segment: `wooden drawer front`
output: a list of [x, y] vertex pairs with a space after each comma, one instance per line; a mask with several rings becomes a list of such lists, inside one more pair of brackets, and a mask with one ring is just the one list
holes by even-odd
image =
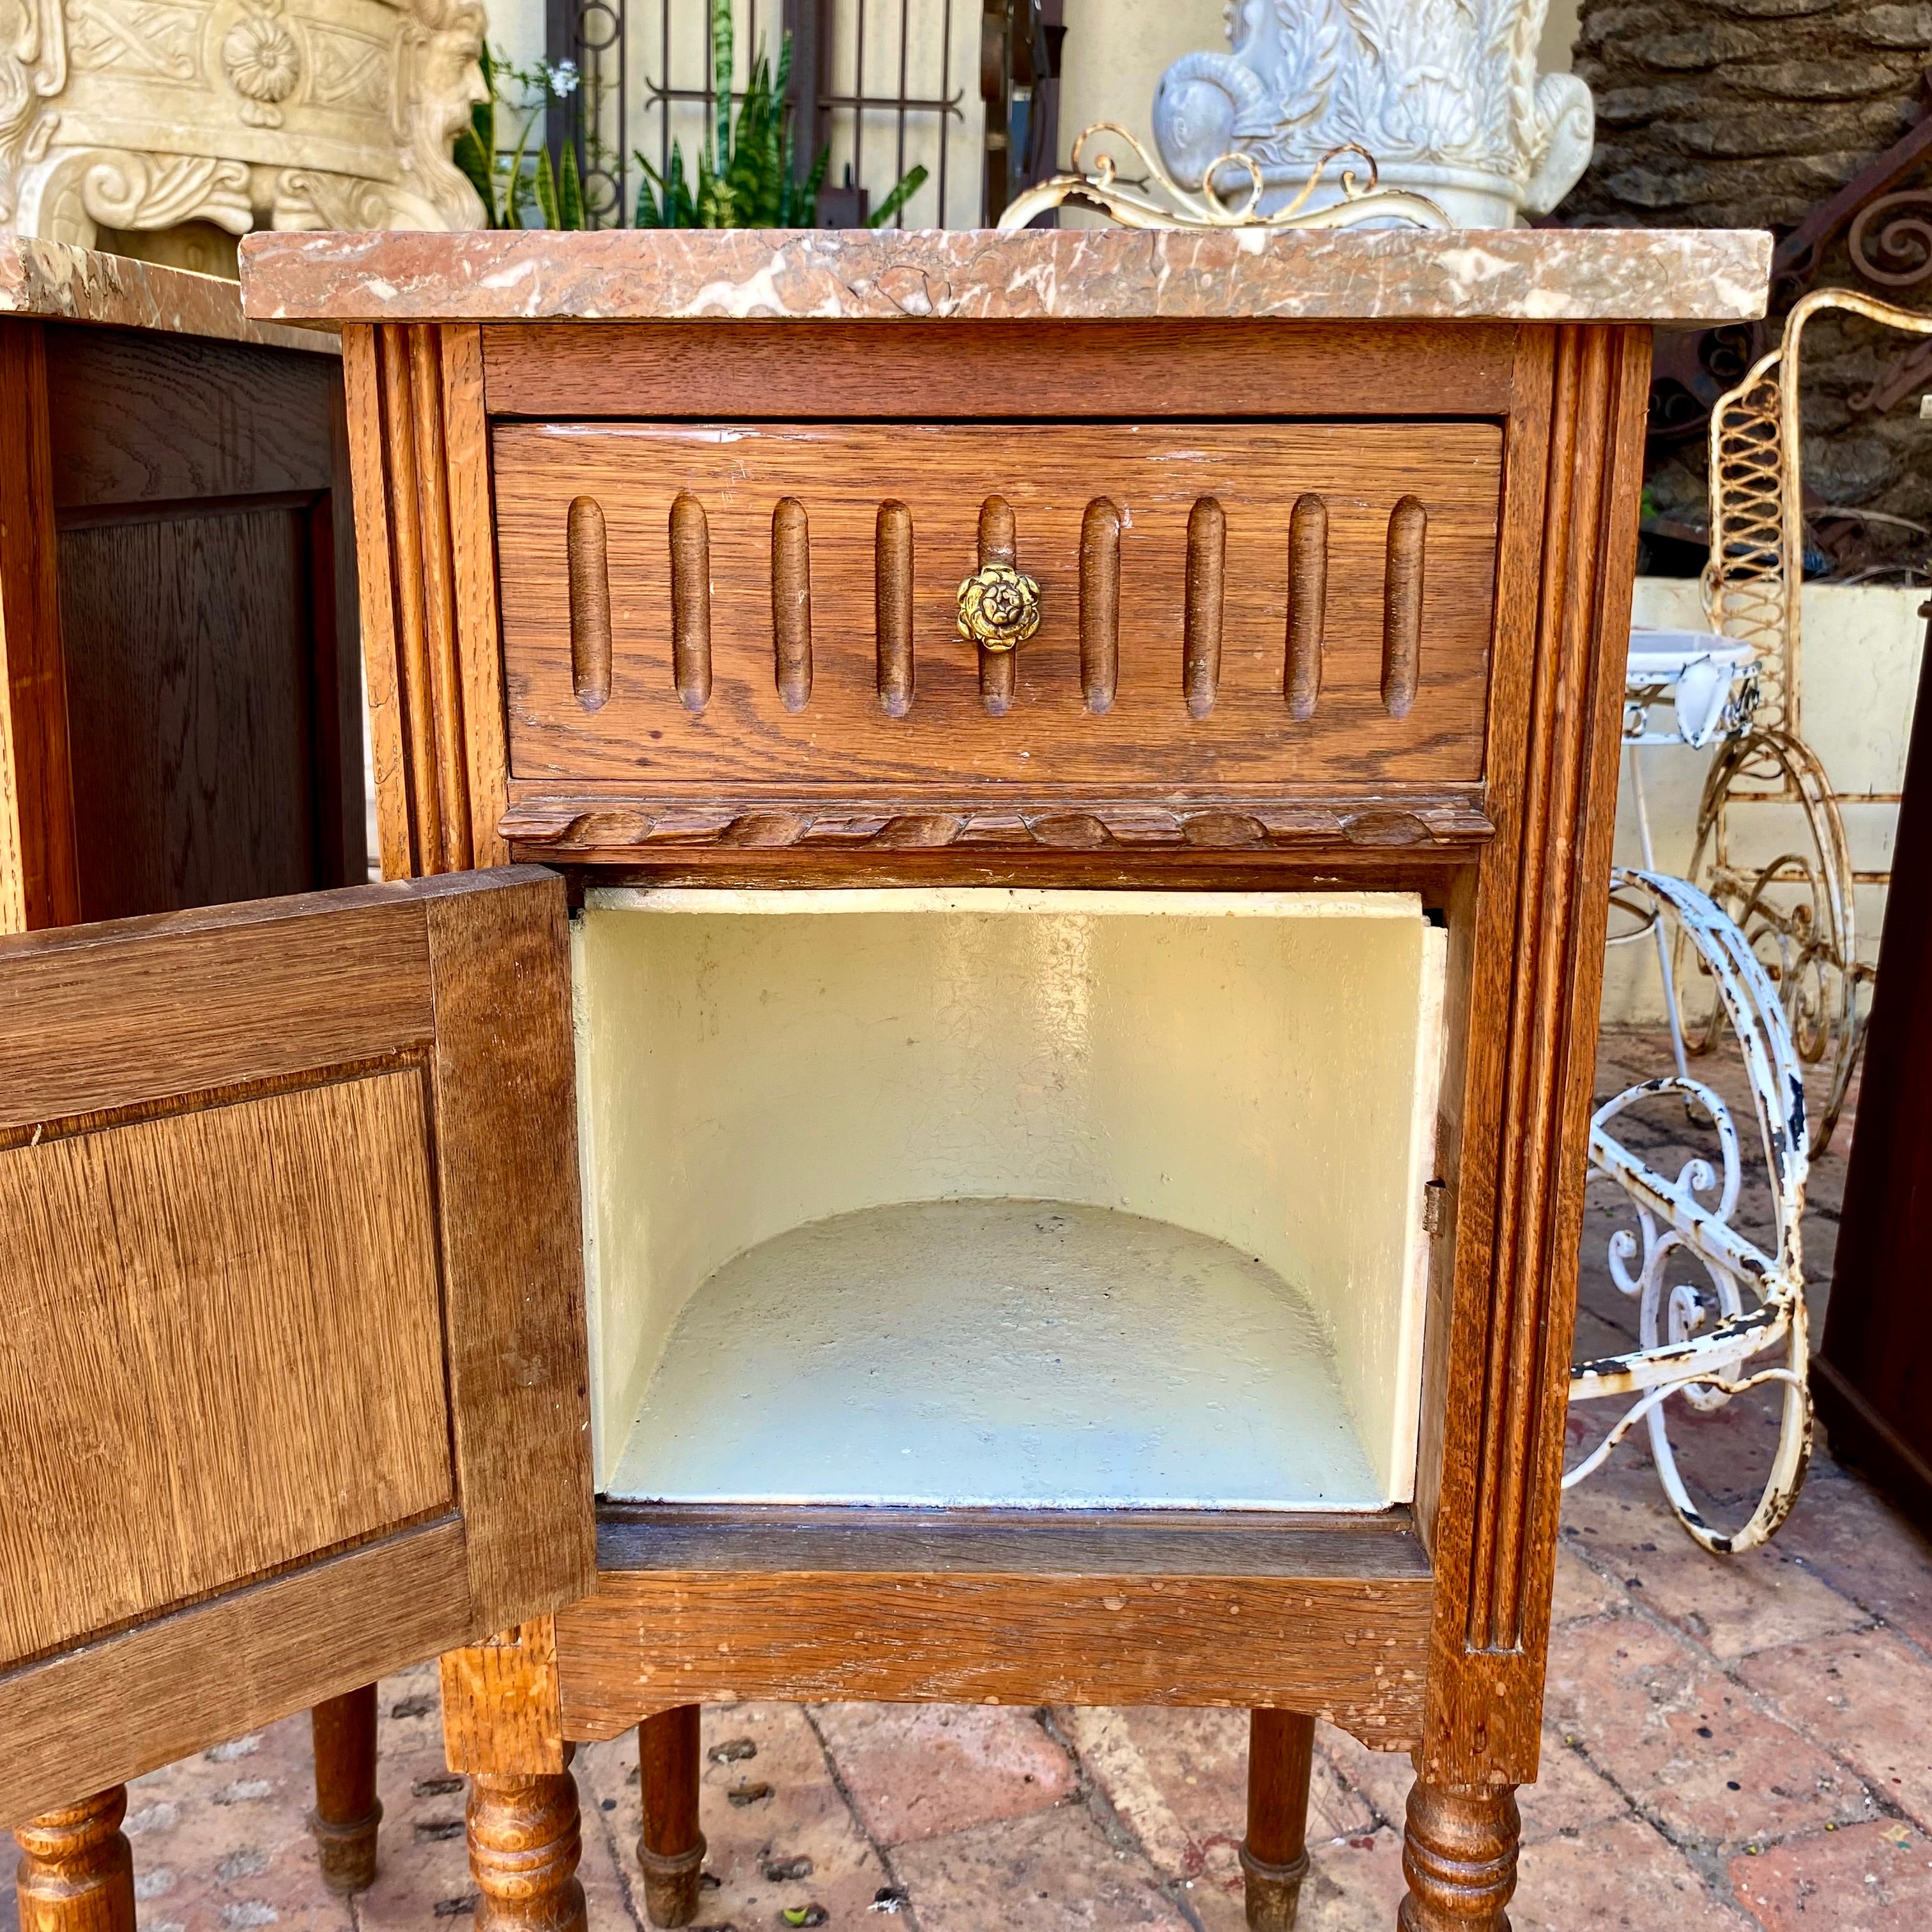
[[[1463, 784], [1480, 778], [1501, 467], [1501, 430], [1485, 422], [1378, 424], [1292, 423], [1147, 426], [499, 424], [494, 446], [511, 770], [519, 796], [546, 789], [664, 797], [968, 794], [996, 781], [1030, 794], [1276, 795], [1368, 784]], [[1009, 506], [1018, 566], [1040, 584], [1042, 622], [1019, 650], [1010, 708], [996, 716], [982, 693], [978, 649], [958, 636], [957, 586], [977, 566], [982, 507], [993, 497]], [[913, 695], [896, 717], [881, 698], [880, 600], [890, 601], [892, 503], [910, 514]], [[1118, 517], [1115, 692], [1102, 713], [1083, 685], [1083, 526], [1088, 531], [1088, 680], [1103, 648], [1108, 508]], [[775, 637], [774, 578], [795, 584], [800, 556], [809, 560], [809, 685]], [[1291, 629], [1299, 638], [1300, 703], [1289, 698]], [[1219, 613], [1219, 669], [1204, 669], [1205, 642]]]

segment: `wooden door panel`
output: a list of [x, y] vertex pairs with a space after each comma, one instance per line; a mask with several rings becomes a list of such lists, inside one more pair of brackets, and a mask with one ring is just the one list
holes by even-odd
[[[1202, 424], [498, 424], [493, 442], [513, 797], [579, 790], [650, 799], [974, 794], [1273, 796], [1394, 784], [1465, 786], [1480, 780], [1499, 500], [1502, 433], [1492, 422]], [[976, 567], [981, 506], [997, 495], [1012, 509], [1018, 566], [1041, 586], [1042, 624], [1017, 652], [1017, 692], [1004, 716], [982, 703], [976, 650], [957, 635], [957, 586]], [[882, 709], [877, 654], [881, 505], [895, 500], [910, 513], [914, 690], [903, 717]], [[1101, 499], [1119, 518], [1116, 693], [1104, 712], [1088, 706], [1082, 678], [1083, 529]], [[788, 497], [802, 508], [809, 588], [809, 696], [781, 695], [774, 658], [774, 511]], [[1220, 670], [1210, 706], [1190, 706], [1183, 671], [1195, 509], [1209, 498], [1222, 512]], [[682, 701], [674, 673], [673, 503], [683, 496], [687, 527], [703, 526], [710, 692], [700, 709]], [[1411, 695], [1391, 700], [1388, 626], [1396, 506], [1420, 501], [1420, 665]], [[1318, 689], [1293, 712], [1285, 688], [1291, 594], [1321, 603]], [[1297, 564], [1297, 506], [1316, 497], [1326, 534], [1320, 570]]]
[[0, 1328], [0, 1384], [26, 1397], [8, 1438], [11, 1484], [26, 1506], [9, 1513], [0, 1571], [0, 1666], [447, 1508], [453, 1498], [423, 1076], [412, 1067], [49, 1138], [0, 1154], [0, 1223], [10, 1231], [10, 1269], [34, 1287]]
[[[0, 1336], [0, 1730], [14, 1748], [0, 1767], [0, 1822], [61, 1803], [436, 1650], [470, 1641], [580, 1594], [595, 1576], [565, 914], [560, 881], [530, 869], [351, 890], [0, 940], [0, 1229], [10, 1312]], [[195, 1700], [156, 1697], [134, 1712], [105, 1708], [146, 1668], [164, 1664], [200, 1685]], [[232, 1654], [234, 1669], [203, 1669], [209, 1645]], [[74, 1742], [75, 1710], [90, 1710], [85, 1746]]]

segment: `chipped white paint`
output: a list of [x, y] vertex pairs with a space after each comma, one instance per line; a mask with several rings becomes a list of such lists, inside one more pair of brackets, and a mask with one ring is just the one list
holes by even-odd
[[[713, 1294], [764, 1297], [766, 1264], [737, 1258], [833, 1217], [926, 1202], [1048, 1202], [1038, 1211], [1104, 1210], [1074, 1241], [1129, 1216], [1168, 1226], [1199, 1260], [1227, 1244], [1246, 1297], [1266, 1288], [1282, 1310], [1282, 1347], [1302, 1355], [1300, 1322], [1312, 1322], [1370, 1484], [1344, 1507], [1376, 1507], [1412, 1492], [1422, 1282], [1421, 1183], [1430, 1176], [1441, 1040], [1442, 942], [1412, 895], [1028, 892], [966, 889], [813, 892], [597, 891], [580, 917], [578, 955], [584, 1047], [580, 1098], [595, 1267], [594, 1391], [600, 1485], [613, 1484], [620, 1448], [648, 1397], [660, 1418], [674, 1415], [683, 1335], [709, 1334]], [[1181, 1469], [1225, 1468], [1222, 1418], [1182, 1404], [1154, 1415]], [[1258, 1444], [1316, 1425], [1297, 1397], [1239, 1421]], [[947, 1495], [1012, 1486], [1016, 1464], [924, 1474]], [[1295, 1502], [1303, 1480], [1269, 1448], [1278, 1480], [1244, 1480], [1228, 1501]], [[958, 1274], [914, 1270], [896, 1291], [905, 1300], [963, 1292]], [[1152, 1480], [1145, 1456], [1079, 1479], [1126, 1492]], [[679, 1480], [624, 1455], [622, 1481], [657, 1494]], [[1088, 1380], [1099, 1430], [1134, 1388]], [[1253, 1358], [1244, 1387], [1288, 1390], [1283, 1362]], [[993, 1301], [1021, 1292], [1018, 1264], [980, 1281]], [[732, 1401], [748, 1417], [765, 1400], [748, 1384]], [[831, 1329], [820, 1339], [835, 1354], [859, 1342]], [[1034, 1373], [1022, 1351], [999, 1372]], [[976, 1366], [938, 1363], [940, 1380]]]
[[[1638, 1224], [1612, 1233], [1607, 1255], [1612, 1281], [1639, 1303], [1639, 1348], [1580, 1364], [1570, 1375], [1570, 1402], [1637, 1397], [1593, 1450], [1564, 1475], [1565, 1489], [1588, 1478], [1640, 1420], [1646, 1424], [1654, 1461], [1667, 1498], [1690, 1535], [1714, 1554], [1746, 1551], [1773, 1536], [1796, 1502], [1808, 1459], [1812, 1432], [1800, 1231], [1808, 1168], [1807, 1109], [1801, 1064], [1777, 992], [1744, 934], [1709, 898], [1682, 879], [1618, 868], [1612, 872], [1612, 903], [1626, 922], [1613, 939], [1641, 942], [1654, 927], [1714, 986], [1749, 1080], [1760, 1161], [1772, 1209], [1768, 1250], [1735, 1225], [1743, 1190], [1744, 1148], [1730, 1108], [1711, 1084], [1678, 1073], [1640, 1083], [1604, 1103], [1592, 1120], [1592, 1178], [1621, 1190]], [[1670, 1425], [1687, 1409], [1708, 1414], [1753, 1388], [1780, 1389], [1779, 1440], [1762, 1493], [1731, 1526], [1712, 1522], [1696, 1506], [1678, 1466]], [[1660, 1123], [1640, 1110], [1660, 1101], [1670, 1108], [1664, 1131], [1680, 1140], [1690, 1123], [1706, 1120], [1713, 1151], [1693, 1154], [1671, 1180], [1630, 1144], [1654, 1141]]]

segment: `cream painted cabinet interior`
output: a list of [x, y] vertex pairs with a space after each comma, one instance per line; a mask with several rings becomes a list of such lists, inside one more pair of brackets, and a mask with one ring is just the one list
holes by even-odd
[[616, 1501], [1377, 1510], [1414, 1493], [1427, 1184], [1432, 1175], [1446, 937], [1413, 894], [1024, 890], [972, 888], [782, 890], [592, 889], [572, 927], [597, 1490]]

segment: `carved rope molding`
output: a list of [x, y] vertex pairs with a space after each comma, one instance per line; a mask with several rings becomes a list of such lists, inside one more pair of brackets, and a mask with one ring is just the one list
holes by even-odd
[[1128, 802], [1058, 803], [1013, 807], [816, 805], [760, 801], [710, 806], [632, 806], [588, 801], [529, 800], [514, 804], [500, 822], [499, 836], [522, 856], [565, 858], [593, 853], [697, 848], [934, 850], [960, 846], [998, 850], [1142, 850], [1157, 847], [1247, 851], [1331, 843], [1365, 848], [1472, 845], [1491, 838], [1494, 830], [1474, 790], [1468, 796], [1348, 805], [1205, 801], [1193, 806], [1154, 807]]

